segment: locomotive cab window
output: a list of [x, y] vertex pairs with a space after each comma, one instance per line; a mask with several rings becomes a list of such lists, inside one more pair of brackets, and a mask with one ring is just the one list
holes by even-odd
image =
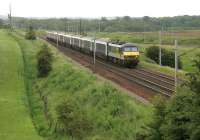
[[137, 52], [138, 50], [138, 48], [133, 46], [129, 46], [131, 47], [124, 47], [123, 50], [125, 52]]

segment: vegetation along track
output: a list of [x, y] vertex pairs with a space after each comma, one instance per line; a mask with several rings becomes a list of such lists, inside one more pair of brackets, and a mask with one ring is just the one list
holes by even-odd
[[[174, 90], [174, 78], [163, 74], [144, 69], [138, 68], [140, 69], [131, 69], [120, 67], [110, 63], [104, 61], [100, 59], [96, 59], [96, 63], [94, 67], [93, 60], [94, 59], [90, 56], [74, 50], [67, 47], [63, 47], [59, 46], [58, 49], [64, 53], [66, 55], [70, 57], [74, 60], [94, 71], [94, 72], [107, 78], [111, 80], [132, 92], [133, 92], [139, 96], [149, 100], [150, 99], [155, 95], [159, 93], [167, 97], [169, 97], [173, 94]], [[55, 45], [52, 41], [51, 44]]]

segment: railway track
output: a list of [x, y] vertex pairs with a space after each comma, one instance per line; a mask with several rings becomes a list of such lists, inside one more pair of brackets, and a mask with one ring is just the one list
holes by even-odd
[[[166, 97], [170, 97], [174, 92], [174, 80], [172, 77], [145, 69], [131, 69], [120, 67], [118, 67], [113, 64], [100, 59], [96, 59], [96, 63], [95, 65], [96, 69], [103, 69], [105, 72], [106, 74], [106, 71], [116, 75], [117, 76], [130, 82], [130, 83], [134, 83], [138, 85], [142, 88], [153, 91], [155, 93], [154, 95], [159, 93], [160, 94], [164, 95]], [[67, 51], [71, 58], [72, 56], [74, 60], [75, 60], [82, 63], [82, 64], [91, 69], [95, 68], [94, 67], [94, 65], [92, 63], [93, 58], [90, 56], [74, 50], [70, 48], [66, 47], [59, 47], [57, 48], [61, 51]], [[51, 42], [54, 46], [56, 44], [52, 42]]]
[[[157, 83], [162, 80], [158, 80], [158, 82], [152, 82], [154, 81], [143, 77], [144, 75], [144, 73], [141, 74], [141, 73], [132, 72], [131, 73], [126, 70], [107, 64], [104, 62], [97, 60], [97, 62], [103, 65], [108, 68], [110, 68], [107, 70], [111, 71], [116, 74], [121, 76], [122, 77], [127, 79], [128, 80], [136, 83], [154, 91], [164, 95], [165, 96], [170, 97], [174, 91], [173, 89], [167, 87], [162, 84]], [[150, 77], [153, 78], [149, 75], [145, 75], [146, 77]]]
[[129, 70], [127, 71], [133, 74], [137, 75], [151, 81], [160, 85], [162, 85], [166, 87], [167, 88], [172, 89], [176, 88], [174, 86], [174, 79], [171, 80], [165, 79], [159, 76], [161, 75], [157, 74], [159, 75], [154, 75], [150, 73], [147, 73], [145, 72], [141, 69], [137, 70], [139, 69], [135, 69], [133, 70]]
[[142, 71], [142, 72], [150, 74], [154, 76], [162, 78], [162, 79], [170, 82], [174, 82], [174, 77], [167, 75], [155, 72], [151, 71], [152, 70], [142, 69], [141, 67], [140, 71]]

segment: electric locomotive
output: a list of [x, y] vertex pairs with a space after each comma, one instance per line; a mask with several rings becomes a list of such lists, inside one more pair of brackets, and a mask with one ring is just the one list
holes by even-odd
[[129, 67], [136, 66], [138, 64], [139, 60], [139, 54], [138, 47], [136, 45], [129, 43], [120, 44], [118, 45], [119, 44], [108, 43], [108, 54], [109, 60], [111, 57], [111, 61], [115, 62], [113, 63], [118, 63]]

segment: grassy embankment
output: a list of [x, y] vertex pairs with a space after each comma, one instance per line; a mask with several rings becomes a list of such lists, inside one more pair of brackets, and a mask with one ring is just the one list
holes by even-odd
[[26, 91], [26, 86], [25, 82], [27, 77], [24, 76], [25, 72], [24, 70], [25, 68], [23, 60], [23, 55], [20, 48], [19, 44], [9, 35], [7, 31], [3, 30], [0, 30], [0, 139], [3, 140], [38, 140], [42, 139], [37, 133], [32, 122], [31, 116], [30, 116], [28, 99], [26, 95], [27, 89]]
[[[27, 41], [15, 34], [14, 37], [19, 43], [24, 53], [28, 73], [32, 76], [29, 76], [29, 87], [30, 87], [28, 96], [30, 101], [31, 111], [33, 117], [33, 121], [40, 135], [55, 139], [61, 139], [63, 138], [72, 139], [72, 137], [76, 139], [110, 139], [108, 140], [117, 139], [134, 139], [135, 137], [139, 137], [146, 134], [147, 130], [147, 124], [151, 119], [152, 108], [142, 105], [121, 91], [113, 87], [110, 83], [100, 80], [90, 72], [81, 68], [80, 66], [76, 66], [71, 60], [62, 55], [54, 47], [50, 47], [54, 55], [53, 70], [47, 78], [38, 79], [36, 69], [36, 54], [42, 41]], [[58, 114], [55, 109], [63, 102], [67, 102], [72, 108], [72, 113], [74, 117], [70, 123], [69, 129], [72, 129], [73, 134], [64, 135], [60, 133], [59, 129]], [[84, 128], [87, 123], [90, 129], [83, 130], [80, 128]], [[82, 120], [86, 120], [86, 124]]]

